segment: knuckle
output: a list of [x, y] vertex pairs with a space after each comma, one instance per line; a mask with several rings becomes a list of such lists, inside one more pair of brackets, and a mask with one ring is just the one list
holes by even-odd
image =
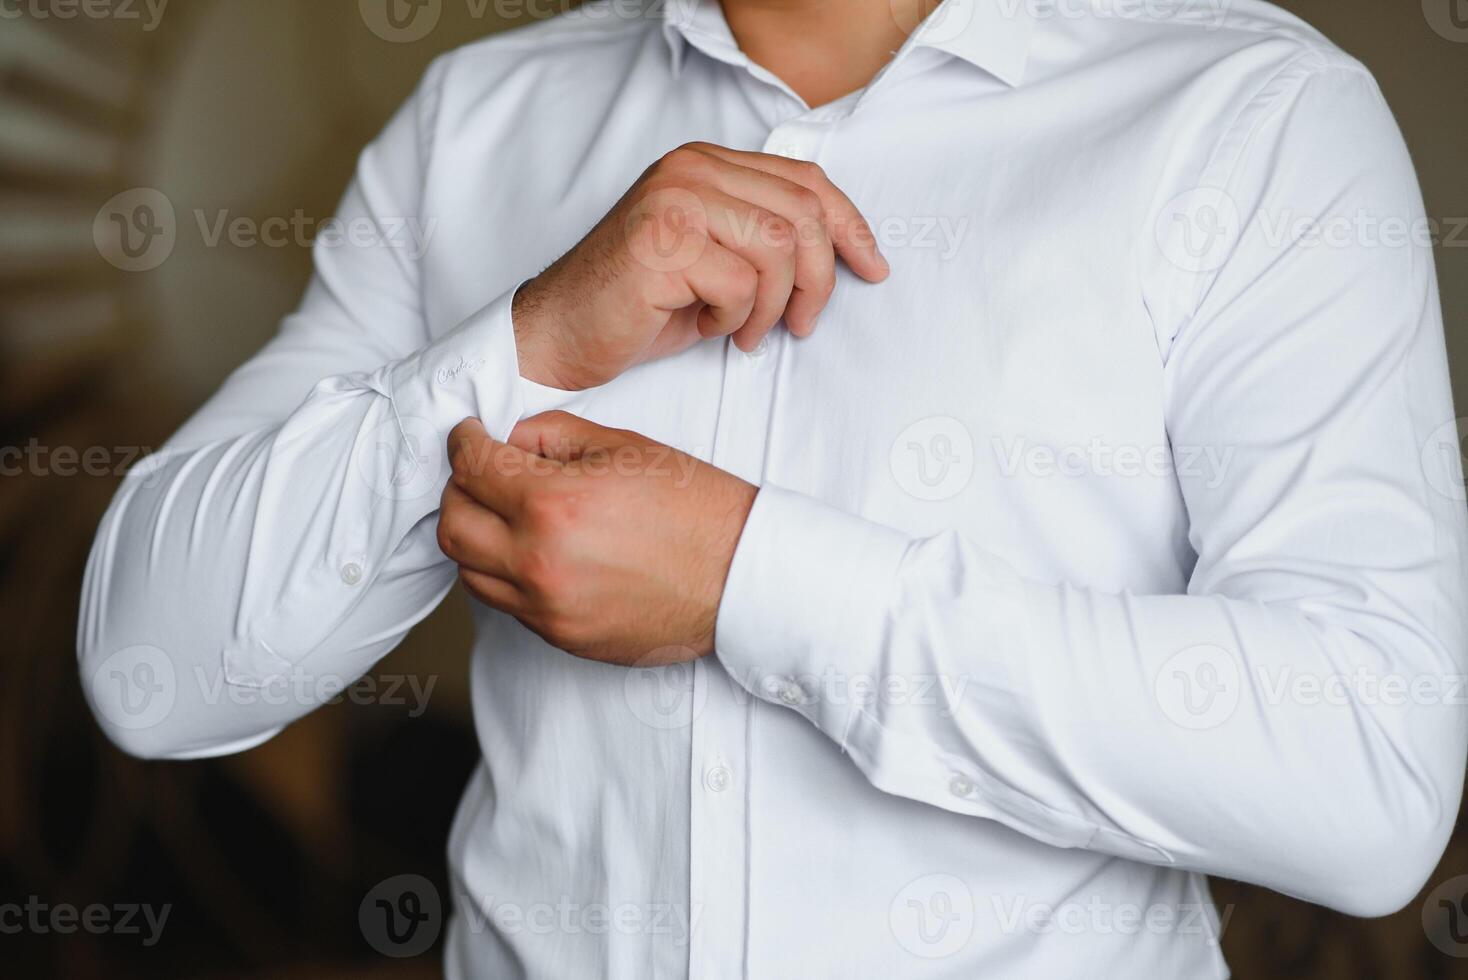
[[796, 194], [796, 205], [803, 217], [811, 219], [819, 219], [823, 213], [823, 203], [821, 197], [813, 190], [803, 187]]
[[702, 169], [708, 159], [705, 149], [706, 144], [696, 141], [683, 144], [666, 153], [660, 159], [657, 166], [659, 170], [687, 173]]
[[575, 649], [578, 645], [579, 637], [576, 630], [559, 615], [553, 614], [540, 620], [538, 631], [544, 640], [551, 645], [560, 649]]
[[795, 161], [794, 168], [796, 173], [803, 179], [807, 180], [824, 182], [827, 178], [824, 169], [814, 161]]
[[437, 544], [446, 557], [457, 560], [459, 556], [463, 554], [463, 535], [459, 517], [457, 507], [446, 507], [440, 515], [437, 530]]
[[467, 440], [472, 429], [472, 425], [471, 420], [466, 418], [455, 425], [450, 432], [448, 440], [451, 445], [458, 445]]
[[528, 525], [537, 538], [555, 540], [573, 528], [577, 519], [578, 505], [573, 495], [556, 490], [548, 490], [532, 495], [526, 499], [524, 506], [524, 516]]
[[834, 293], [836, 282], [834, 271], [823, 271], [812, 283], [809, 288], [810, 293], [824, 301], [828, 300]]
[[565, 599], [568, 578], [558, 557], [550, 550], [544, 547], [531, 548], [520, 557], [515, 572], [527, 592], [535, 598], [540, 609], [547, 615], [556, 615]]
[[730, 273], [730, 285], [734, 300], [740, 300], [747, 299], [755, 294], [758, 288], [759, 278], [758, 272], [753, 266], [742, 263], [733, 267]]
[[770, 213], [762, 216], [761, 223], [764, 245], [782, 255], [792, 255], [796, 249], [795, 226], [792, 222], [780, 215]]

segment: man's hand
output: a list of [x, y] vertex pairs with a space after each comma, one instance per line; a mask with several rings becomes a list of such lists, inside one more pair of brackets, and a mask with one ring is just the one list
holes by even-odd
[[448, 437], [453, 474], [443, 496], [438, 537], [443, 552], [460, 566], [460, 578], [473, 597], [511, 615], [552, 644], [577, 656], [623, 665], [656, 666], [712, 653], [715, 620], [733, 555], [757, 488], [721, 470], [631, 432], [606, 428], [563, 412], [550, 412], [521, 422], [505, 445], [492, 440], [477, 419], [462, 421]]
[[705, 143], [691, 143], [673, 150], [648, 169], [600, 223], [568, 253], [518, 291], [511, 306], [522, 377], [569, 391], [602, 385], [635, 364], [680, 352], [701, 339], [733, 334], [735, 345], [749, 352], [782, 317], [794, 335], [809, 336], [834, 287], [836, 255], [871, 283], [885, 279], [889, 269], [864, 218], [817, 165], [766, 154], [736, 151]]

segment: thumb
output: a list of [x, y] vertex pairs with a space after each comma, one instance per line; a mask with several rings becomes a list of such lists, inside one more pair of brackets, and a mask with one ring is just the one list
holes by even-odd
[[590, 449], [612, 445], [615, 431], [564, 411], [557, 410], [543, 413], [521, 421], [510, 434], [507, 443], [528, 453], [565, 463], [579, 458]]

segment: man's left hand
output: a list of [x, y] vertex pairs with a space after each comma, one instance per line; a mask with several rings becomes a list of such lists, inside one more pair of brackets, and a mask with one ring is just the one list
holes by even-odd
[[653, 666], [693, 659], [713, 651], [714, 625], [733, 554], [757, 491], [748, 482], [636, 433], [603, 427], [563, 412], [549, 412], [521, 422], [503, 445], [490, 437], [476, 418], [462, 421], [448, 437], [453, 473], [444, 493], [438, 531], [439, 547], [460, 566], [460, 579], [473, 597], [516, 618], [551, 644], [577, 656], [629, 666]]

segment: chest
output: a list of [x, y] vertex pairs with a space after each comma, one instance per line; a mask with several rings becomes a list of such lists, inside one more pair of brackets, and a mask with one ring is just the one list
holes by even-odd
[[[1076, 556], [1078, 534], [1104, 551], [1135, 554], [1140, 534], [1154, 553], [1170, 557], [1182, 524], [1162, 413], [1162, 361], [1137, 281], [1136, 250], [1148, 243], [1132, 215], [1142, 189], [1104, 125], [1051, 126], [1039, 134], [1023, 123], [1023, 106], [983, 99], [958, 115], [950, 107], [900, 113], [876, 108], [845, 115], [783, 114], [746, 99], [700, 104], [696, 90], [684, 110], [640, 114], [560, 142], [577, 150], [553, 158], [504, 142], [494, 174], [458, 187], [426, 276], [435, 330], [445, 330], [570, 249], [659, 154], [694, 138], [817, 161], [862, 211], [893, 269], [887, 282], [869, 285], [843, 269], [815, 336], [797, 341], [779, 326], [756, 357], [717, 341], [634, 371], [578, 399], [570, 408], [603, 424], [634, 428], [756, 482], [774, 482], [918, 534], [956, 529], [1011, 548], [1038, 573], [1060, 574], [1045, 555]], [[1102, 559], [1104, 579], [1127, 581], [1123, 569]], [[610, 105], [609, 116], [638, 113], [632, 106]], [[1076, 144], [1093, 148], [1077, 163]]]

